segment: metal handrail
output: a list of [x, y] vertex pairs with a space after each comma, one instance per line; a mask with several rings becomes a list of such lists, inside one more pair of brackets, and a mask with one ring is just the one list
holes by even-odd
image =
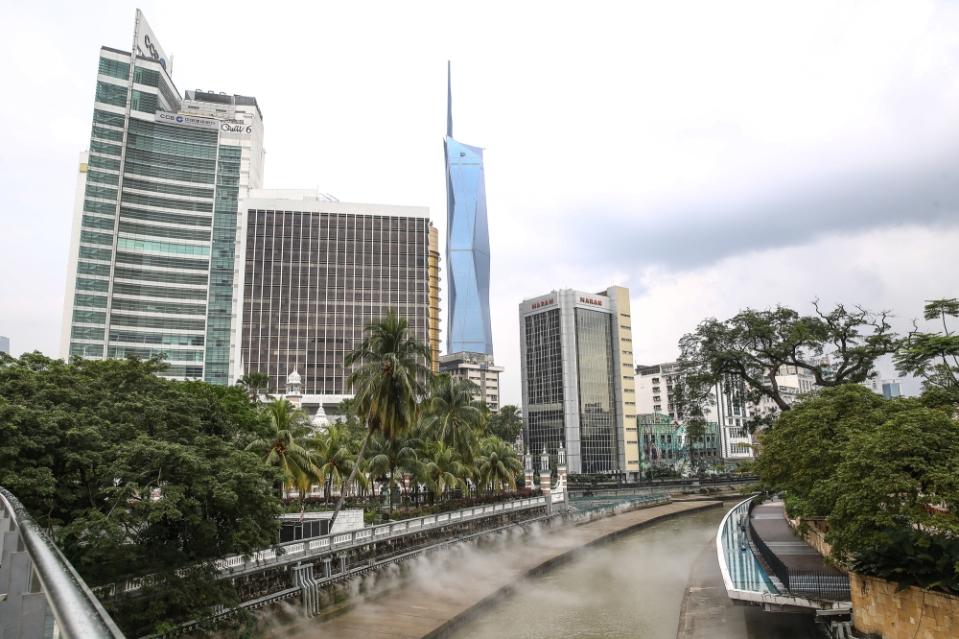
[[[305, 560], [310, 557], [346, 550], [359, 545], [390, 540], [447, 526], [546, 506], [546, 496], [537, 496], [493, 504], [481, 505], [449, 512], [434, 514], [336, 533], [314, 538], [281, 543], [248, 555], [239, 554], [231, 555], [215, 561], [214, 565], [220, 577], [232, 577], [247, 571], [258, 571], [271, 566]], [[134, 592], [141, 589], [153, 577], [145, 576], [99, 587], [101, 594], [105, 596]]]
[[45, 597], [56, 621], [60, 636], [72, 639], [123, 639], [124, 635], [71, 564], [28, 513], [20, 501], [6, 489], [0, 487], [0, 505], [17, 528], [21, 540], [33, 563], [35, 572], [41, 583]]

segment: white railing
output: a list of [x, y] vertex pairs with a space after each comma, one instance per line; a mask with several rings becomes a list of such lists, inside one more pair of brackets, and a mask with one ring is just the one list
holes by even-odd
[[[0, 487], [0, 585], [4, 590], [0, 595], [0, 635], [12, 637], [59, 637], [67, 639], [123, 639], [123, 634], [74, 568], [12, 493]], [[52, 619], [47, 626], [48, 612]]]
[[[546, 497], [538, 496], [494, 505], [473, 507], [450, 512], [403, 520], [302, 541], [287, 542], [247, 555], [232, 555], [219, 560], [214, 563], [219, 573], [224, 576], [264, 567], [293, 558], [302, 560], [312, 555], [322, 554], [334, 550], [338, 551], [375, 542], [394, 539], [408, 535], [442, 527], [453, 522], [458, 523], [495, 516], [507, 511], [515, 512], [547, 506]], [[130, 592], [142, 588], [142, 577], [116, 585], [112, 592]]]

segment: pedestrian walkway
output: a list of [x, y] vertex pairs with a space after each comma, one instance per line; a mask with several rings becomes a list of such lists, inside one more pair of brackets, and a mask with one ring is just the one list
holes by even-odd
[[752, 539], [759, 549], [761, 557], [790, 594], [830, 600], [849, 600], [848, 576], [826, 563], [825, 558], [798, 536], [787, 521], [783, 501], [776, 500], [753, 507], [750, 518]]

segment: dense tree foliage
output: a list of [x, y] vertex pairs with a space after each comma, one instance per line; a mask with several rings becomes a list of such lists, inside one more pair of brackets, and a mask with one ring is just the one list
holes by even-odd
[[924, 306], [924, 319], [928, 321], [936, 320], [942, 323], [942, 331], [928, 332], [919, 331], [918, 326], [903, 339], [895, 358], [896, 364], [901, 373], [915, 376], [922, 379], [924, 388], [931, 402], [959, 404], [959, 335], [949, 328], [949, 317], [954, 321], [959, 317], [959, 298], [931, 300]]
[[[67, 363], [35, 354], [0, 361], [0, 483], [18, 496], [37, 521], [51, 533], [61, 549], [91, 585], [106, 584], [131, 575], [154, 574], [160, 578], [148, 589], [153, 596], [114, 612], [128, 631], [143, 632], [162, 620], [194, 614], [209, 605], [230, 599], [229, 585], [214, 582], [207, 560], [233, 553], [248, 552], [276, 541], [278, 502], [273, 487], [279, 476], [243, 447], [264, 432], [264, 424], [242, 389], [214, 386], [198, 382], [174, 382], [155, 376], [163, 365], [156, 361], [115, 360], [101, 361], [77, 360]], [[192, 565], [187, 575], [176, 575], [174, 569]]]
[[498, 437], [502, 440], [510, 443], [515, 441], [521, 432], [523, 427], [523, 421], [518, 407], [514, 405], [504, 405], [500, 409], [490, 416], [488, 428], [489, 433]]
[[926, 407], [920, 398], [887, 400], [856, 384], [827, 389], [782, 414], [773, 429], [763, 435], [755, 469], [768, 488], [785, 493], [789, 512], [796, 516], [825, 518], [830, 526], [826, 537], [836, 559], [866, 573], [907, 583], [959, 593], [959, 455], [959, 426], [949, 411]]
[[347, 359], [356, 396], [342, 405], [343, 419], [322, 429], [315, 429], [305, 414], [283, 398], [261, 404], [269, 379], [254, 371], [231, 387], [167, 380], [156, 375], [165, 367], [160, 360], [59, 361], [35, 353], [15, 360], [0, 353], [0, 484], [18, 496], [92, 586], [108, 585], [132, 577], [149, 576], [137, 596], [108, 600], [111, 613], [131, 636], [169, 628], [174, 621], [198, 617], [213, 606], [234, 603], [237, 596], [228, 580], [217, 580], [212, 561], [225, 555], [252, 552], [276, 542], [282, 500], [293, 494], [303, 510], [307, 495], [322, 486], [326, 500], [339, 491], [334, 517], [350, 492], [373, 503], [387, 497], [391, 511], [395, 501], [446, 502], [463, 493], [476, 495], [514, 489], [522, 466], [510, 444], [489, 433], [490, 410], [471, 400], [468, 386], [442, 375], [437, 381], [424, 366], [430, 351], [411, 337], [406, 322], [393, 313], [368, 327], [365, 338]]
[[788, 411], [790, 406], [776, 379], [784, 366], [794, 366], [809, 373], [821, 388], [861, 382], [868, 378], [878, 357], [895, 351], [897, 341], [884, 313], [874, 313], [857, 307], [851, 310], [840, 304], [827, 313], [814, 303], [815, 314], [803, 316], [793, 309], [781, 306], [765, 310], [747, 309], [724, 321], [711, 318], [702, 321], [694, 332], [683, 336], [680, 341], [680, 367], [687, 384], [687, 402], [701, 401], [715, 384], [724, 383], [730, 375], [742, 380], [750, 391], [748, 399], [753, 404], [766, 397], [781, 411]]

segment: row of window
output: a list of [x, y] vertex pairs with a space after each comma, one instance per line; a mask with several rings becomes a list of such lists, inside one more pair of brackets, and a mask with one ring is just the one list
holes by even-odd
[[200, 197], [212, 199], [215, 191], [211, 188], [205, 188], [185, 186], [162, 183], [140, 180], [133, 178], [126, 178], [124, 181], [124, 188], [134, 189], [144, 191], [149, 191], [164, 194], [189, 196], [192, 197]]
[[125, 238], [122, 237], [117, 240], [117, 249], [127, 249], [186, 255], [197, 255], [208, 256], [210, 252], [210, 247], [189, 245], [184, 245], [166, 242], [153, 241]]
[[[129, 204], [151, 206], [160, 208], [173, 209], [198, 212], [212, 213], [213, 207], [211, 202], [200, 202], [170, 198], [157, 197], [126, 192], [124, 192], [122, 199], [122, 203]], [[124, 186], [128, 186], [125, 182]]]
[[154, 271], [117, 267], [115, 270], [115, 278], [130, 279], [145, 281], [186, 284], [206, 286], [208, 282], [208, 278], [206, 273], [179, 273], [160, 271]]
[[203, 362], [203, 351], [188, 351], [161, 349], [126, 347], [111, 346], [108, 350], [110, 357], [117, 358], [123, 358], [129, 356], [137, 357], [144, 359], [158, 355], [162, 355], [167, 361], [188, 362]]
[[128, 88], [124, 86], [98, 81], [96, 86], [95, 97], [95, 101], [116, 106], [126, 106], [127, 94]]
[[165, 161], [156, 162], [145, 160], [140, 161], [135, 158], [128, 157], [125, 164], [125, 176], [132, 174], [136, 175], [181, 181], [200, 184], [214, 184], [215, 176], [212, 166], [203, 170], [196, 169], [190, 170], [168, 167]]
[[209, 260], [201, 260], [178, 257], [172, 257], [153, 255], [147, 255], [122, 252], [118, 252], [116, 258], [117, 263], [131, 264], [156, 267], [161, 268], [173, 268], [182, 269], [201, 270], [205, 272], [209, 265]]
[[189, 335], [170, 333], [148, 333], [136, 331], [110, 329], [110, 340], [113, 342], [123, 342], [164, 345], [204, 346], [204, 337], [201, 335]]
[[88, 159], [88, 166], [93, 167], [118, 171], [120, 170], [120, 162], [116, 159], [94, 154], [91, 154]]
[[206, 288], [197, 289], [189, 288], [177, 288], [128, 283], [124, 282], [115, 282], [113, 292], [126, 295], [157, 297], [180, 300], [206, 300], [207, 296], [207, 292]]
[[149, 313], [157, 313], [183, 315], [201, 315], [205, 314], [205, 306], [200, 305], [134, 300], [116, 298], [113, 302], [113, 308], [118, 310], [135, 311]]
[[119, 182], [119, 174], [106, 173], [98, 171], [88, 170], [87, 175], [88, 188], [90, 188], [91, 183], [106, 184], [117, 186]]
[[123, 128], [126, 120], [125, 115], [98, 109], [95, 108], [93, 118], [94, 123]]
[[111, 326], [121, 326], [175, 330], [192, 331], [201, 331], [205, 330], [205, 323], [203, 319], [165, 318], [155, 317], [131, 316], [115, 313], [111, 313]]
[[192, 226], [207, 227], [211, 226], [212, 220], [210, 217], [151, 211], [132, 209], [121, 207], [121, 217], [124, 219], [133, 219], [151, 222], [157, 222], [171, 224], [178, 224]]
[[129, 80], [129, 75], [130, 67], [128, 63], [110, 59], [108, 58], [100, 57], [98, 72], [104, 75], [124, 80]]
[[144, 235], [165, 238], [178, 239], [196, 241], [210, 241], [210, 230], [193, 230], [158, 226], [128, 222], [121, 220], [119, 224], [119, 231], [136, 235]]

